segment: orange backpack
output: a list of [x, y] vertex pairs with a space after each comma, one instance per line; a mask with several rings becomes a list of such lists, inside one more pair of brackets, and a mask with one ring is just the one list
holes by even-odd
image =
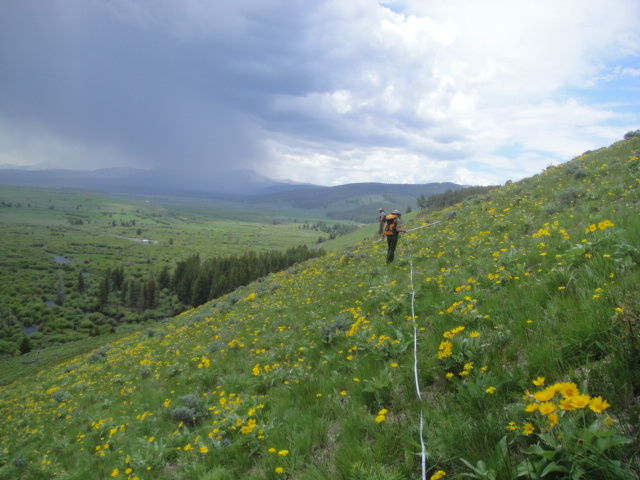
[[398, 221], [396, 216], [392, 214], [390, 214], [385, 217], [385, 223], [384, 234], [387, 235], [394, 235], [398, 233], [397, 230], [397, 225]]

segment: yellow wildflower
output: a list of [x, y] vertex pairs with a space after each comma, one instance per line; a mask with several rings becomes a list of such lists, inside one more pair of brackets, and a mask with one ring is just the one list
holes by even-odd
[[446, 475], [446, 472], [442, 470], [438, 470], [437, 472], [433, 474], [430, 478], [430, 480], [438, 480], [442, 478]]
[[558, 406], [563, 410], [567, 411], [571, 411], [575, 409], [574, 408], [571, 404], [571, 397], [565, 397], [560, 401]]
[[514, 423], [516, 422], [509, 422], [509, 423], [506, 428], [510, 431], [518, 430], [520, 428]]
[[536, 400], [540, 402], [547, 402], [549, 401], [555, 396], [556, 392], [555, 387], [551, 386], [552, 387], [548, 387], [544, 390], [534, 393], [533, 395], [535, 399]]
[[525, 407], [525, 411], [530, 413], [534, 412], [538, 410], [539, 404], [535, 403], [530, 403]]
[[571, 397], [571, 405], [575, 408], [581, 409], [587, 407], [590, 403], [591, 399], [589, 395], [587, 394], [580, 394], [582, 395], [578, 395]]
[[556, 410], [556, 405], [551, 402], [546, 401], [548, 402], [544, 402], [539, 405], [538, 410], [541, 414], [546, 415], [548, 415]]
[[610, 405], [607, 401], [602, 399], [603, 398], [599, 396], [592, 399], [591, 400], [589, 404], [589, 408], [595, 412], [600, 413], [605, 409], [609, 407], [610, 407]]
[[579, 394], [578, 386], [574, 383], [566, 382], [556, 385], [557, 390], [565, 397], [572, 397]]
[[532, 381], [533, 384], [537, 386], [539, 386], [543, 385], [545, 381], [545, 377], [538, 377], [537, 379]]

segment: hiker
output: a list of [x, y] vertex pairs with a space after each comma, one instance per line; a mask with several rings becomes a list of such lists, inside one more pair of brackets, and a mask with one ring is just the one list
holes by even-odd
[[384, 238], [384, 231], [385, 219], [386, 215], [384, 209], [380, 208], [379, 211], [378, 217], [379, 225], [379, 230], [378, 234], [380, 238]]
[[393, 262], [395, 250], [397, 245], [400, 233], [406, 233], [406, 230], [399, 228], [399, 218], [401, 214], [398, 210], [394, 210], [393, 212], [385, 217], [385, 228], [384, 232], [387, 239], [388, 246], [386, 262], [388, 264]]

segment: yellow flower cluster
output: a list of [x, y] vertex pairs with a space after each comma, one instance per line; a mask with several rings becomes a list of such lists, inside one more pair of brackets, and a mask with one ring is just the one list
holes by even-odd
[[386, 419], [386, 415], [388, 412], [388, 410], [387, 409], [383, 409], [379, 411], [377, 416], [376, 416], [375, 420], [377, 423], [381, 423], [385, 421]]
[[[452, 349], [453, 345], [451, 341], [445, 340], [440, 343], [438, 350], [438, 359], [442, 359], [452, 355], [453, 353]], [[461, 332], [466, 328], [463, 326], [459, 326], [443, 333], [443, 337], [448, 339], [452, 339], [459, 333]]]
[[464, 326], [459, 326], [451, 330], [444, 332], [443, 335], [445, 338], [449, 338], [451, 339], [455, 337], [458, 333], [462, 332], [465, 328]]
[[[477, 300], [474, 299], [466, 295], [462, 300], [454, 302], [451, 306], [446, 309], [446, 313], [451, 313], [458, 312], [464, 314], [466, 314], [474, 310], [476, 306]], [[444, 314], [444, 312], [440, 312], [440, 314]]]
[[246, 425], [242, 426], [241, 430], [240, 430], [242, 434], [248, 434], [252, 433], [255, 428], [257, 423], [256, 419], [252, 418], [251, 418], [247, 421]]
[[[537, 412], [545, 417], [549, 426], [554, 427], [558, 424], [561, 413], [576, 410], [588, 408], [599, 414], [611, 405], [600, 396], [591, 398], [588, 394], [581, 393], [575, 383], [569, 382], [556, 383], [534, 393], [527, 392], [524, 398], [528, 402], [524, 410], [529, 413]], [[543, 386], [545, 379], [544, 377], [539, 377], [531, 382], [537, 386]], [[512, 429], [508, 425], [507, 429]], [[523, 432], [526, 432], [523, 426]]]
[[607, 228], [613, 227], [614, 225], [611, 221], [607, 220], [603, 220], [605, 221], [600, 222], [596, 225], [597, 224], [592, 224], [588, 227], [585, 230], [586, 233], [595, 232], [593, 231], [600, 230], [604, 230]]
[[453, 354], [452, 348], [453, 346], [452, 342], [448, 341], [444, 340], [446, 341], [441, 341], [438, 351], [438, 359], [440, 359], [445, 358]]

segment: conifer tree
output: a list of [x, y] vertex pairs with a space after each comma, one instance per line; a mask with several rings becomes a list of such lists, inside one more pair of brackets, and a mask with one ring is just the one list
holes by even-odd
[[155, 305], [155, 283], [152, 279], [147, 282], [146, 289], [145, 304], [147, 309], [153, 308]]
[[81, 270], [78, 274], [77, 283], [77, 292], [81, 294], [85, 293], [86, 289], [83, 272]]
[[170, 269], [166, 266], [161, 270], [158, 281], [158, 285], [161, 290], [164, 289], [170, 288], [171, 282], [169, 270]]
[[19, 348], [21, 355], [28, 353], [32, 350], [32, 346], [30, 341], [29, 338], [25, 336], [22, 340], [20, 344]]
[[58, 278], [58, 280], [56, 290], [56, 299], [55, 303], [60, 306], [64, 305], [65, 293], [63, 280], [61, 274]]

